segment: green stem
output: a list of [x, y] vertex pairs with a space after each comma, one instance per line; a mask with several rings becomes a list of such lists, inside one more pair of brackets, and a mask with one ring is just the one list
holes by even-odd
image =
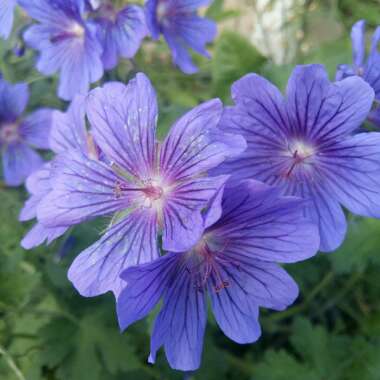
[[0, 345], [0, 356], [1, 354], [4, 358], [9, 367], [14, 373], [19, 380], [26, 380], [20, 369], [18, 368], [11, 355]]

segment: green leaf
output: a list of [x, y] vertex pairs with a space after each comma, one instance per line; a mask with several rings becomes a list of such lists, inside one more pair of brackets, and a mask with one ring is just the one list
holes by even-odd
[[380, 221], [375, 219], [365, 218], [352, 218], [349, 222], [349, 228], [347, 236], [341, 247], [335, 252], [329, 256], [335, 271], [340, 274], [350, 273], [356, 271], [364, 271], [370, 264], [380, 264], [380, 257], [379, 253], [380, 243]]
[[307, 366], [298, 362], [296, 359], [284, 350], [276, 351], [268, 350], [265, 355], [263, 362], [257, 365], [252, 380], [320, 380], [320, 378]]

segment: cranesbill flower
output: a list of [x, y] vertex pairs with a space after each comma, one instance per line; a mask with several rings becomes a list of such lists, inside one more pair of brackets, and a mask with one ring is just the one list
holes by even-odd
[[[81, 151], [83, 154], [95, 157], [97, 156], [97, 150], [89, 133], [86, 129], [85, 121], [84, 102], [84, 97], [76, 96], [65, 113], [57, 110], [53, 111], [51, 117], [51, 128], [49, 137], [49, 146], [56, 156], [52, 161], [47, 163], [28, 177], [26, 183], [26, 187], [31, 197], [26, 201], [19, 218], [20, 221], [25, 221], [33, 219], [37, 217], [37, 209], [42, 200], [51, 192], [55, 174], [59, 171], [60, 155], [65, 155], [72, 150]], [[20, 242], [24, 249], [31, 249], [45, 242], [48, 244], [65, 233], [70, 226], [47, 227], [38, 221]]]
[[174, 63], [179, 66], [182, 71], [188, 74], [194, 73], [198, 71], [192, 60], [188, 49], [192, 49], [203, 56], [210, 57], [204, 45], [213, 41], [216, 35], [216, 24], [212, 21], [206, 18], [198, 17], [197, 10], [200, 6], [207, 5], [212, 1], [208, 0], [198, 0], [194, 1], [182, 0], [148, 0], [145, 4], [147, 24], [153, 39], [158, 39], [162, 33], [172, 53]]
[[[29, 176], [26, 181], [26, 188], [30, 194], [30, 198], [26, 202], [20, 214], [19, 221], [27, 221], [36, 218], [38, 205], [41, 201], [51, 190], [51, 179], [52, 163], [48, 162], [42, 168], [36, 171]], [[61, 236], [67, 231], [68, 227], [46, 227], [38, 221], [25, 236], [21, 242], [21, 246], [25, 249], [31, 249], [45, 242], [45, 241], [49, 244], [56, 239]]]
[[51, 123], [51, 110], [47, 109], [40, 109], [22, 119], [22, 115], [27, 105], [29, 97], [28, 85], [23, 83], [13, 85], [0, 78], [0, 149], [2, 154], [3, 172], [5, 183], [10, 186], [17, 186], [22, 184], [31, 173], [39, 168], [44, 163], [40, 155], [32, 148], [45, 149], [49, 149], [48, 136]]
[[188, 371], [199, 368], [207, 316], [206, 296], [210, 297], [212, 310], [219, 326], [229, 338], [239, 343], [250, 343], [256, 341], [261, 333], [258, 318], [260, 306], [281, 311], [294, 302], [298, 294], [298, 287], [291, 277], [276, 263], [289, 263], [307, 259], [317, 252], [319, 244], [318, 228], [303, 217], [303, 200], [293, 197], [283, 197], [278, 190], [253, 180], [247, 180], [235, 187], [228, 188], [222, 198], [222, 190], [217, 196], [205, 218], [205, 230], [202, 237], [192, 249], [178, 253], [170, 253], [151, 263], [129, 268], [120, 275], [127, 284], [117, 300], [117, 311], [120, 326], [123, 330], [136, 321], [144, 317], [163, 299], [162, 307], [154, 323], [149, 361], [154, 362], [159, 348], [163, 345], [171, 368]]
[[101, 45], [97, 38], [95, 25], [85, 21], [82, 16], [85, 7], [84, 0], [18, 0], [20, 4], [30, 16], [40, 23], [33, 25], [25, 32], [24, 37], [27, 44], [40, 52], [36, 67], [43, 75], [52, 75], [59, 71], [60, 77], [58, 92], [58, 96], [66, 100], [71, 100], [77, 94], [86, 94], [89, 89], [89, 85], [102, 77], [103, 67], [101, 58], [103, 50]]
[[[366, 24], [364, 20], [360, 20], [352, 26], [351, 34], [353, 53], [353, 64], [342, 64], [337, 67], [336, 80], [340, 80], [350, 76], [356, 75], [362, 77], [373, 89], [375, 93], [375, 99], [380, 103], [380, 53], [378, 49], [378, 45], [380, 40], [380, 27], [377, 28], [372, 37], [370, 49], [368, 56], [366, 58], [366, 47], [365, 28]], [[380, 112], [377, 105], [373, 111], [369, 115], [367, 119], [380, 127]]]
[[281, 188], [284, 194], [301, 196], [308, 201], [305, 212], [315, 223], [319, 225], [322, 251], [334, 251], [342, 242], [346, 232], [346, 220], [342, 206], [356, 214], [365, 216], [380, 217], [380, 133], [355, 133], [367, 116], [373, 102], [374, 94], [370, 86], [358, 76], [350, 77], [335, 83], [331, 83], [323, 66], [317, 65], [296, 66], [288, 82], [286, 99], [275, 86], [259, 75], [249, 73], [232, 85], [232, 96], [236, 105], [225, 110], [220, 127], [225, 131], [239, 133], [246, 137], [248, 148], [239, 158], [226, 164], [222, 170], [234, 173], [237, 178], [254, 178]]
[[0, 38], [6, 39], [9, 37], [12, 30], [13, 23], [14, 17], [14, 11], [16, 4], [16, 0], [0, 0]]
[[102, 161], [90, 159], [79, 153], [67, 155], [64, 166], [54, 182], [54, 189], [44, 200], [38, 210], [39, 221], [48, 226], [62, 226], [75, 224], [96, 216], [115, 214], [109, 227], [101, 238], [77, 257], [69, 270], [69, 278], [83, 296], [93, 296], [111, 290], [118, 294], [123, 284], [119, 277], [120, 272], [128, 266], [151, 261], [159, 256], [157, 237], [161, 233], [164, 249], [176, 251], [188, 248], [197, 241], [202, 232], [203, 224], [201, 212], [215, 193], [226, 180], [226, 176], [208, 177], [207, 171], [221, 163], [224, 159], [240, 153], [245, 147], [245, 141], [241, 137], [223, 133], [216, 128], [222, 112], [222, 103], [218, 100], [211, 100], [195, 108], [177, 121], [164, 141], [159, 144], [156, 139], [157, 105], [155, 92], [146, 76], [139, 73], [127, 86], [120, 83], [110, 83], [91, 92], [88, 97], [87, 112], [95, 142], [100, 148], [104, 156]]
[[144, 11], [140, 6], [134, 5], [128, 5], [118, 11], [110, 1], [104, 1], [96, 11], [94, 17], [95, 22], [98, 26], [98, 35], [103, 47], [102, 61], [105, 69], [112, 69], [117, 65], [119, 57], [126, 58], [131, 58], [135, 55], [139, 48], [143, 39], [147, 34], [147, 30]]

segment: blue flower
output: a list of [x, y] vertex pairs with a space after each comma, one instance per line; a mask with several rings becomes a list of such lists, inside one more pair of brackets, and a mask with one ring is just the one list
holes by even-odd
[[126, 86], [121, 83], [110, 83], [101, 88], [94, 89], [87, 97], [87, 115], [89, 119], [93, 138], [102, 153], [101, 157], [90, 157], [79, 151], [64, 155], [56, 172], [52, 190], [38, 206], [37, 215], [40, 223], [48, 227], [70, 226], [98, 216], [113, 215], [112, 221], [102, 237], [78, 256], [69, 270], [69, 278], [83, 296], [94, 296], [111, 290], [118, 295], [123, 285], [119, 277], [120, 272], [129, 266], [151, 261], [159, 256], [158, 235], [162, 236], [164, 249], [176, 251], [184, 249], [195, 243], [202, 233], [202, 211], [219, 188], [227, 180], [227, 176], [208, 177], [207, 172], [226, 159], [243, 151], [246, 145], [241, 137], [223, 133], [217, 128], [222, 112], [222, 105], [219, 99], [211, 100], [193, 109], [177, 121], [164, 141], [158, 143], [156, 136], [158, 109], [155, 91], [145, 75], [139, 74]]
[[44, 75], [52, 75], [59, 71], [60, 77], [58, 96], [66, 100], [71, 100], [77, 94], [87, 94], [90, 84], [100, 79], [103, 74], [102, 54], [103, 50], [96, 33], [96, 26], [84, 20], [82, 16], [85, 9], [85, 4], [83, 0], [19, 0], [19, 3], [31, 17], [40, 23], [33, 25], [25, 32], [24, 37], [26, 44], [40, 52], [36, 68]]
[[0, 38], [6, 39], [9, 37], [12, 30], [13, 23], [14, 19], [14, 11], [17, 1], [15, 0], [0, 0]]
[[346, 218], [341, 206], [358, 215], [380, 218], [380, 133], [356, 133], [370, 111], [374, 96], [372, 88], [358, 76], [350, 77], [335, 83], [331, 83], [323, 66], [317, 65], [296, 66], [288, 82], [286, 99], [273, 84], [256, 74], [249, 74], [237, 81], [232, 87], [232, 97], [236, 105], [225, 110], [219, 127], [227, 132], [241, 134], [247, 139], [248, 149], [235, 160], [226, 163], [216, 174], [227, 172], [232, 174], [237, 178], [253, 178], [281, 188], [284, 194], [303, 197], [307, 202], [304, 212], [320, 227], [321, 251], [333, 251], [342, 243], [347, 229]]
[[179, 66], [182, 71], [188, 74], [194, 73], [199, 70], [194, 64], [188, 51], [189, 47], [203, 56], [210, 57], [205, 48], [206, 44], [213, 41], [216, 35], [216, 24], [210, 20], [197, 16], [197, 9], [201, 6], [209, 4], [211, 0], [148, 0], [146, 3], [146, 16], [148, 27], [153, 38], [157, 40], [162, 33], [172, 52], [174, 63]]
[[142, 8], [136, 5], [128, 5], [117, 11], [111, 2], [103, 2], [97, 9], [94, 15], [95, 22], [98, 26], [98, 35], [103, 47], [102, 61], [106, 70], [112, 69], [117, 65], [119, 57], [127, 58], [131, 58], [135, 55], [139, 48], [143, 39], [148, 33], [146, 25], [144, 12]]
[[40, 109], [29, 115], [24, 118], [22, 116], [27, 105], [29, 97], [28, 85], [22, 83], [13, 85], [0, 78], [0, 147], [2, 154], [3, 172], [5, 183], [10, 186], [17, 186], [22, 184], [31, 173], [41, 167], [43, 160], [33, 148], [42, 149], [49, 149], [48, 137], [51, 121], [51, 109]]
[[[360, 20], [352, 26], [351, 34], [353, 53], [353, 65], [342, 64], [337, 67], [336, 80], [341, 80], [350, 76], [356, 75], [362, 77], [373, 89], [375, 93], [375, 100], [380, 102], [380, 53], [378, 49], [378, 45], [380, 40], [380, 26], [376, 29], [372, 37], [370, 50], [368, 55], [366, 58], [366, 51], [365, 28], [366, 24], [364, 20]], [[377, 105], [373, 111], [368, 115], [368, 120], [380, 127], [380, 111]]]
[[[80, 96], [76, 96], [65, 113], [57, 110], [53, 111], [51, 115], [51, 127], [50, 134], [46, 132], [46, 139], [48, 139], [50, 148], [57, 155], [49, 162], [44, 164], [41, 168], [30, 175], [26, 181], [26, 187], [31, 197], [26, 201], [19, 217], [19, 221], [27, 221], [36, 218], [38, 206], [51, 191], [55, 175], [59, 169], [60, 157], [65, 155], [72, 150], [79, 151], [86, 155], [94, 157], [97, 156], [97, 150], [93, 143], [90, 133], [86, 130], [84, 107], [84, 97]], [[42, 244], [46, 241], [48, 245], [67, 231], [69, 227], [65, 226], [49, 227], [38, 221], [25, 236], [21, 242], [23, 249], [31, 249]]]
[[218, 325], [229, 338], [241, 344], [255, 342], [262, 333], [258, 319], [260, 306], [281, 311], [294, 302], [298, 295], [298, 288], [295, 282], [278, 263], [291, 263], [309, 258], [316, 253], [319, 245], [318, 228], [303, 217], [303, 201], [297, 198], [281, 196], [279, 190], [252, 180], [247, 180], [226, 190], [220, 189], [205, 216], [205, 230], [195, 247], [183, 252], [170, 253], [150, 263], [126, 269], [121, 276], [126, 282], [126, 286], [117, 300], [117, 312], [120, 326], [123, 330], [136, 321], [143, 318], [162, 300], [162, 307], [154, 323], [149, 361], [153, 363], [158, 349], [163, 345], [171, 368], [188, 371], [197, 369], [200, 364], [207, 313], [207, 295], [211, 301], [211, 307]]

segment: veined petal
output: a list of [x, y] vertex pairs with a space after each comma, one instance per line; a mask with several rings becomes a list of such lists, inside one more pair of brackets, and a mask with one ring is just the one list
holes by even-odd
[[54, 240], [61, 236], [67, 231], [68, 227], [44, 227], [41, 223], [37, 223], [32, 228], [24, 237], [21, 242], [21, 245], [24, 249], [29, 250], [34, 248], [42, 244], [46, 241], [47, 244], [50, 244]]
[[261, 334], [261, 329], [258, 320], [258, 304], [255, 302], [254, 297], [245, 290], [241, 283], [241, 276], [237, 269], [233, 268], [224, 268], [220, 265], [218, 274], [223, 279], [228, 278], [229, 286], [217, 292], [215, 288], [219, 286], [219, 280], [213, 273], [208, 280], [209, 292], [213, 313], [218, 324], [226, 336], [238, 343], [251, 343], [257, 340]]
[[352, 212], [363, 216], [376, 217], [380, 217], [380, 133], [373, 132], [371, 133], [360, 133], [344, 141], [338, 142], [326, 152], [321, 163], [324, 176], [327, 182], [328, 192], [334, 194], [337, 200]]
[[56, 153], [62, 153], [71, 150], [79, 150], [84, 154], [88, 154], [87, 143], [87, 137], [85, 121], [85, 105], [84, 103], [85, 99], [83, 96], [77, 95], [71, 103], [67, 111], [68, 112], [54, 111], [52, 118], [52, 127], [50, 135], [50, 145], [52, 150]]
[[186, 260], [179, 260], [176, 270], [176, 275], [165, 292], [163, 306], [155, 321], [153, 331], [151, 343], [151, 353], [148, 361], [154, 364], [157, 350], [164, 345], [166, 355], [169, 363], [172, 368], [184, 371], [196, 370], [200, 365], [201, 356], [203, 345], [203, 339], [207, 318], [206, 309], [205, 294], [194, 286], [191, 275], [188, 270], [186, 264]]
[[29, 98], [29, 92], [28, 85], [24, 83], [14, 84], [14, 85], [7, 82], [4, 79], [0, 78], [0, 120], [3, 122], [14, 122], [24, 111], [27, 105]]
[[54, 48], [65, 52], [61, 68], [58, 92], [59, 97], [65, 100], [69, 100], [73, 99], [75, 95], [80, 94], [86, 95], [89, 90], [91, 83], [95, 82], [101, 78], [103, 74], [103, 66], [101, 58], [102, 48], [96, 36], [96, 30], [90, 24], [86, 26], [85, 36], [81, 38], [76, 37], [67, 39]]
[[236, 257], [239, 261], [243, 256], [253, 259], [272, 262], [295, 262], [306, 259], [316, 254], [319, 246], [319, 238], [316, 226], [303, 217], [305, 201], [298, 198], [280, 196], [280, 190], [252, 180], [248, 180], [234, 187], [226, 188], [222, 204], [223, 213], [220, 219], [209, 229], [215, 238], [220, 240], [220, 245], [226, 247], [222, 250], [231, 257]]
[[241, 136], [225, 133], [216, 128], [222, 113], [222, 103], [218, 98], [204, 103], [190, 111], [177, 121], [171, 129], [161, 148], [160, 159], [160, 163], [161, 173], [166, 179], [180, 181], [193, 176], [201, 174], [215, 167], [227, 158], [240, 154], [246, 147], [245, 141]]
[[83, 296], [90, 297], [99, 295], [111, 290], [117, 297], [127, 283], [120, 278], [120, 274], [129, 267], [140, 264], [152, 261], [159, 256], [157, 244], [157, 215], [149, 209], [138, 209], [133, 211], [127, 216], [117, 223], [109, 228], [102, 238], [84, 251], [75, 259], [70, 268], [68, 273], [68, 277], [78, 291]]
[[247, 120], [242, 127], [238, 128], [238, 124], [230, 123], [230, 112], [226, 110], [221, 122], [222, 128], [228, 131], [233, 131], [237, 129], [248, 139], [252, 135], [261, 130], [266, 134], [272, 135], [277, 138], [283, 136], [290, 127], [288, 117], [286, 111], [284, 98], [280, 92], [274, 85], [264, 78], [256, 74], [249, 74], [244, 76], [233, 84], [231, 91], [233, 100], [240, 108], [236, 109], [241, 116], [246, 115]]
[[288, 110], [291, 121], [291, 133], [300, 135], [309, 141], [321, 143], [348, 135], [360, 126], [367, 117], [373, 103], [374, 93], [372, 89], [365, 81], [358, 77], [350, 77], [338, 82], [331, 84], [323, 65], [305, 65], [296, 67], [289, 80], [287, 91]]
[[286, 271], [277, 264], [258, 260], [248, 260], [242, 256], [242, 260], [239, 264], [239, 268], [241, 279], [241, 284], [246, 292], [255, 300], [256, 304], [260, 306], [277, 310], [283, 310], [294, 302], [298, 296], [298, 287], [296, 283]]
[[146, 316], [154, 307], [159, 301], [166, 289], [173, 276], [178, 260], [178, 255], [174, 254], [168, 254], [150, 263], [140, 265], [126, 269], [121, 275], [125, 285], [120, 295], [117, 299], [117, 311], [118, 319], [121, 330], [125, 330], [130, 325]]
[[44, 149], [50, 149], [49, 140], [49, 135], [52, 124], [52, 116], [53, 110], [44, 108], [36, 111], [25, 118], [20, 125], [19, 129], [20, 135], [27, 143], [37, 148]]
[[92, 91], [88, 97], [87, 110], [88, 115], [96, 142], [108, 157], [131, 175], [141, 179], [146, 179], [150, 177], [154, 166], [155, 154], [155, 139], [157, 115], [157, 102], [155, 92], [149, 80], [145, 75], [140, 73], [126, 86], [120, 83], [111, 83]]
[[18, 143], [7, 146], [3, 152], [3, 172], [5, 183], [10, 186], [18, 186], [22, 184], [30, 174], [41, 167], [43, 163], [42, 158], [32, 149], [24, 143]]
[[163, 248], [168, 251], [177, 252], [182, 252], [190, 248], [198, 241], [202, 234], [204, 229], [204, 222], [201, 211], [207, 207], [210, 201], [219, 191], [224, 185], [229, 176], [219, 176], [217, 177], [206, 177], [184, 182], [179, 185], [173, 190], [166, 200], [163, 212], [164, 214], [163, 227]]
[[353, 61], [357, 67], [361, 67], [363, 65], [365, 57], [365, 35], [366, 23], [363, 19], [354, 24], [351, 31], [351, 35], [353, 51]]
[[342, 243], [346, 234], [347, 228], [346, 218], [342, 209], [337, 200], [329, 195], [326, 189], [316, 184], [309, 184], [305, 190], [305, 194], [308, 198], [309, 201], [305, 208], [306, 215], [319, 227], [320, 241], [320, 250], [323, 252], [328, 252], [333, 251], [339, 247]]
[[[45, 226], [66, 226], [78, 223], [96, 216], [110, 214], [117, 211], [127, 209], [129, 206], [132, 192], [127, 191], [128, 185], [125, 179], [119, 176], [112, 171], [109, 166], [99, 161], [92, 160], [87, 158], [78, 152], [71, 152], [67, 157], [61, 158], [59, 170], [54, 179], [53, 190], [43, 199], [38, 207], [38, 218]], [[119, 184], [123, 184], [123, 190], [118, 191]]]
[[16, 0], [0, 0], [0, 37], [6, 39], [9, 37], [12, 30], [13, 23], [14, 17], [14, 11], [16, 4]]
[[143, 39], [147, 34], [147, 29], [143, 10], [141, 7], [134, 5], [126, 5], [117, 15], [115, 21], [106, 19], [102, 19], [99, 23], [98, 31], [104, 47], [102, 58], [105, 69], [113, 69], [117, 64], [119, 56], [126, 58], [131, 58], [135, 55], [139, 48]]

